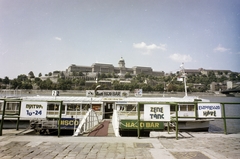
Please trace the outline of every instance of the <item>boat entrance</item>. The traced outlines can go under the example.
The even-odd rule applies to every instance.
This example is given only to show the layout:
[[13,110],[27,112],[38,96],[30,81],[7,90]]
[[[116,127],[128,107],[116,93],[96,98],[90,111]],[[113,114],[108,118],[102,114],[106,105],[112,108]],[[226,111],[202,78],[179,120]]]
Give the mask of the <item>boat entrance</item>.
[[111,103],[107,102],[104,104],[104,111],[105,109],[103,118],[106,119],[111,119],[113,114],[114,104],[115,103]]

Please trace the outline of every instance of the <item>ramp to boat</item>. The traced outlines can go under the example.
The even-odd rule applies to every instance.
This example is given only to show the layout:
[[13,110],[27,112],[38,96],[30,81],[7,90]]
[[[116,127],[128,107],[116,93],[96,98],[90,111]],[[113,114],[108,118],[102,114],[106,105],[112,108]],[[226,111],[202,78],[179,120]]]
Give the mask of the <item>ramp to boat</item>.
[[89,136],[93,136],[91,137],[95,136],[98,137],[103,136],[107,137],[105,136],[115,136],[113,131],[113,127],[111,121],[112,120],[104,120],[103,122],[87,135]]

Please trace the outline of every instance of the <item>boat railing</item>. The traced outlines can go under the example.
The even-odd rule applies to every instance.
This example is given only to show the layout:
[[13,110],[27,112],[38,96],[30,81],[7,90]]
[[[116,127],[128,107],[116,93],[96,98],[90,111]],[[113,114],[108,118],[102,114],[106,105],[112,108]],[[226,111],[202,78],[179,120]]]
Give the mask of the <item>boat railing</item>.
[[[122,116],[124,116],[124,118],[128,118],[129,117],[130,118],[137,119],[137,115],[136,106],[135,106],[129,111],[130,110],[126,111],[128,110],[123,111],[119,110],[117,112],[119,117]],[[143,111],[141,111],[141,114],[143,114]]]
[[119,127],[120,121],[117,110],[113,110],[112,123],[114,132],[116,137],[120,137],[119,131]]
[[89,108],[88,112],[84,115],[74,134],[73,136],[79,136],[77,135],[82,134],[90,132],[98,123],[99,125],[99,121],[97,113],[92,109]]

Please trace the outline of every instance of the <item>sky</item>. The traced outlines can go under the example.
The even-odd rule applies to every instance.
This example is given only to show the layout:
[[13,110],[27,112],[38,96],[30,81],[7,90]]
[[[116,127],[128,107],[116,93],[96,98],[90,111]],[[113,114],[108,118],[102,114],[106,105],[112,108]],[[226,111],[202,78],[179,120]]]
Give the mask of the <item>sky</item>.
[[22,74],[28,75],[31,70],[36,77],[41,73],[44,75],[54,71],[64,71],[72,64],[83,66],[90,66],[94,63],[106,63],[118,67],[118,63],[121,57],[125,60],[125,66],[129,68],[136,66],[142,66],[151,67],[155,71],[163,71],[166,73],[179,71],[180,66],[183,62],[186,69],[197,69],[202,68],[216,70],[230,70],[234,72],[240,72],[240,0],[234,0],[132,0],[23,0],[0,0],[0,78],[8,77],[12,79]]

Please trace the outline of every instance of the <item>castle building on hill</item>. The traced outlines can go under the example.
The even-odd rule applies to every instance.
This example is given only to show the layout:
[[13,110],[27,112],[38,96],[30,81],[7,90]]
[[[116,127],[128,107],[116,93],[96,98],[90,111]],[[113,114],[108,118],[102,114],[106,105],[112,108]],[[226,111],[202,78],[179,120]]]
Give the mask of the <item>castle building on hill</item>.
[[[89,80],[97,80],[98,75],[102,74],[106,74],[117,75],[120,79],[125,77],[126,73],[132,76],[137,76],[138,74],[142,74],[155,76],[159,77],[162,76],[166,76],[170,75],[165,73],[164,71],[152,71],[154,70],[150,67],[140,66],[135,66],[131,68],[126,67],[125,62],[125,60],[121,57],[119,61],[118,62],[118,67],[114,67],[112,64],[102,63],[94,63],[90,66],[82,66],[73,64],[69,66],[66,70],[67,71],[54,71],[52,75],[52,76],[41,77],[42,80],[47,80],[45,79],[50,78],[53,82],[57,82],[57,78],[63,76],[67,78],[85,78]],[[227,70],[215,70],[199,68],[200,69],[184,69],[185,73],[188,75],[204,75],[208,76],[211,73],[213,73],[219,78],[223,76],[230,78],[229,77],[232,72],[233,71]]]
[[135,66],[131,68],[127,68],[125,65],[125,61],[121,56],[121,58],[118,63],[118,67],[114,67],[112,64],[98,63],[94,63],[90,66],[78,66],[74,64],[68,67],[65,73],[66,76],[73,76],[79,74],[80,72],[86,74],[91,77],[96,77],[98,73],[103,74],[101,73],[109,74],[107,73],[119,75],[117,76],[122,77],[123,77],[128,73],[131,75],[135,76],[142,73],[147,75],[160,76],[164,76],[164,71],[153,71],[153,69],[151,67]]

